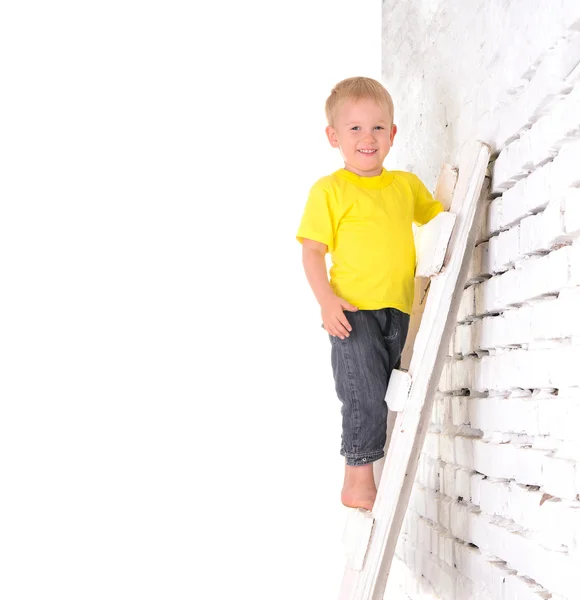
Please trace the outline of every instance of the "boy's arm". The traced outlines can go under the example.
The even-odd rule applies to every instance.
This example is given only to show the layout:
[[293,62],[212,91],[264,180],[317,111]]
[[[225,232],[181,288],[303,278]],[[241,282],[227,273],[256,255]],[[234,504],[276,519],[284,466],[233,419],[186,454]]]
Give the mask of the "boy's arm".
[[415,185],[415,200],[414,221],[419,225],[424,225],[445,209],[442,203],[433,197],[419,178],[414,175],[412,175]]
[[326,269],[325,255],[328,249],[327,245],[310,239],[304,238],[302,242],[303,250],[302,254],[303,264],[307,279],[318,302],[321,307],[323,326],[328,333],[343,339],[348,336],[352,328],[344,314],[344,310],[354,311],[358,309],[336,295],[332,289],[329,282]]

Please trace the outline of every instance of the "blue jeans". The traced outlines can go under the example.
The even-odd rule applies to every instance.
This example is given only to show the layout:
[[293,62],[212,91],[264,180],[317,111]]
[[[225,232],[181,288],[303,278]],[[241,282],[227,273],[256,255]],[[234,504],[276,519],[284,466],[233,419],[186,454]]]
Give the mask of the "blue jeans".
[[331,359],[337,395],[342,404],[342,440],[340,453],[345,456],[347,465],[356,466],[367,464],[383,457],[386,438],[387,408],[385,396],[392,369],[400,367],[400,359],[407,336],[410,316],[392,307],[378,310],[361,310],[354,312],[345,311],[345,315],[352,327],[349,337],[343,340],[331,335]]

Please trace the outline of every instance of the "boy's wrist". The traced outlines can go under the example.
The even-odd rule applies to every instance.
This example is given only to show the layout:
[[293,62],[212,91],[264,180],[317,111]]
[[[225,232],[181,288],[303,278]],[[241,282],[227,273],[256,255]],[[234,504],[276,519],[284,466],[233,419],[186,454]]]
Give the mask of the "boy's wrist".
[[334,300],[337,296],[336,295],[332,289],[328,289],[330,290],[321,293],[318,299],[320,306],[322,306],[330,301]]

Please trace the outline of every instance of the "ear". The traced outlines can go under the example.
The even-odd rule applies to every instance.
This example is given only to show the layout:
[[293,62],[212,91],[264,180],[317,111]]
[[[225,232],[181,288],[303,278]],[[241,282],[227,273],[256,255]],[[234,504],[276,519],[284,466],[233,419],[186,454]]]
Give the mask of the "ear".
[[338,148],[339,144],[335,129],[331,126],[327,126],[326,130],[326,134],[330,144],[333,148]]
[[391,146],[393,143],[394,139],[397,132],[397,126],[394,124],[393,123],[391,130],[390,136]]

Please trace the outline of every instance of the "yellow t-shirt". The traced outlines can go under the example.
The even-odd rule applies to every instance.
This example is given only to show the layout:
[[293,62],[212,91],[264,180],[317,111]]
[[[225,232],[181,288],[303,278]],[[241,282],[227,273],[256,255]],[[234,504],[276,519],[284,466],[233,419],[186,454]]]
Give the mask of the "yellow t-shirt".
[[425,224],[443,210],[443,206],[435,200],[417,176],[409,172],[383,170],[380,176],[361,177],[344,168],[316,182],[310,192],[297,236],[299,242],[307,238],[327,245],[331,256],[330,283],[336,294],[360,309],[372,310],[390,307],[411,314],[414,292],[415,250],[412,223]]

